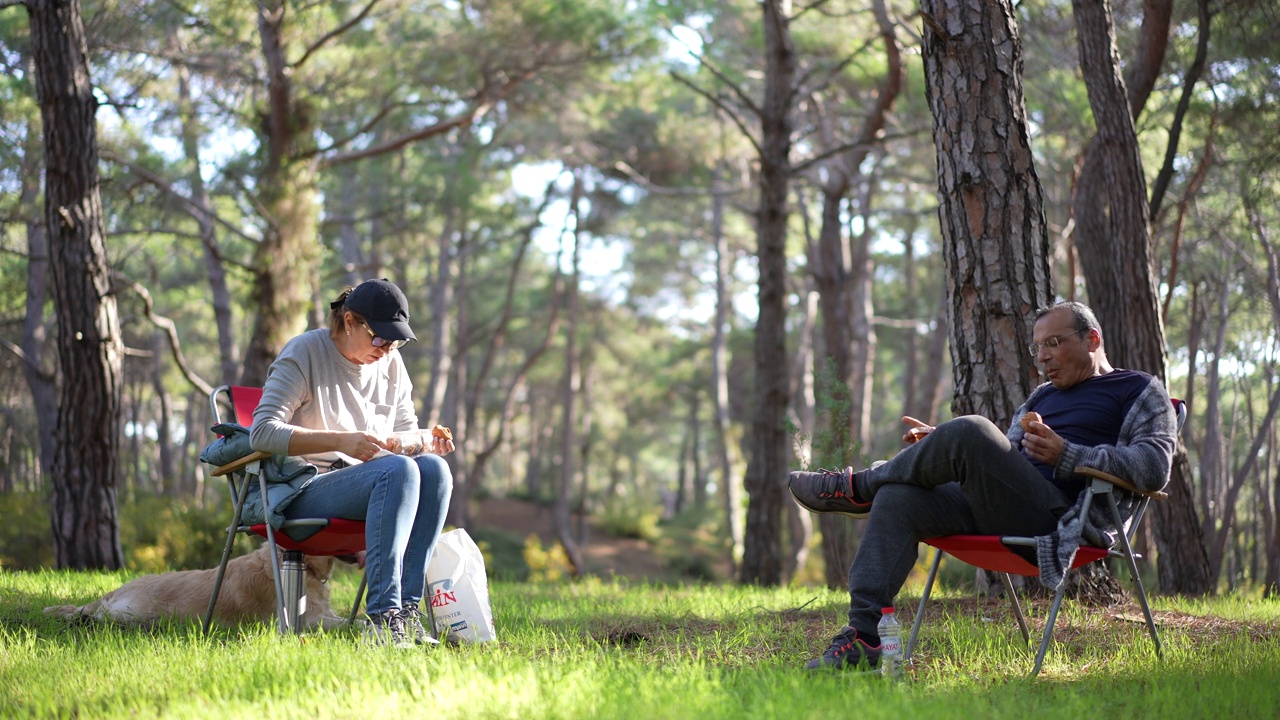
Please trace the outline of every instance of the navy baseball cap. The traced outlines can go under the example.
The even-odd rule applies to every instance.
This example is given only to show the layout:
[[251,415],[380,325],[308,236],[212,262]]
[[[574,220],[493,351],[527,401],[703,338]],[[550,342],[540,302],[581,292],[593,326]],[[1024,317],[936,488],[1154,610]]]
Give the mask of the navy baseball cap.
[[409,318],[407,298],[395,284],[384,278],[364,281],[354,288],[345,300],[345,307],[363,317],[376,336],[390,341],[417,339],[408,322]]

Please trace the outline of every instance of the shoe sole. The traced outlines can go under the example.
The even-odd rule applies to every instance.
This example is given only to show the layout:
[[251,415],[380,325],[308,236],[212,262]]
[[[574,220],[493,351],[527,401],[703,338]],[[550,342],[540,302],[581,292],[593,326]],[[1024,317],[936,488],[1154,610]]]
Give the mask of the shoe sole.
[[795,492],[789,485],[788,490],[797,504],[803,508],[815,514],[840,514],[857,519],[862,519],[868,517],[870,510],[869,502],[866,510],[852,511],[818,509],[806,504]]

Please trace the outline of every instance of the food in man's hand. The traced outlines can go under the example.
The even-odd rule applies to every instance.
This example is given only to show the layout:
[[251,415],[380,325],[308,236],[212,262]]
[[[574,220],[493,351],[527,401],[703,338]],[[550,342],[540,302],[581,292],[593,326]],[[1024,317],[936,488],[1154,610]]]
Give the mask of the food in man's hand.
[[444,426],[436,424],[431,431],[433,437],[444,440],[452,440],[453,438],[451,430]]
[[1042,416],[1038,413],[1033,411],[1028,411],[1021,419],[1021,426],[1025,433],[1031,432],[1031,422],[1043,422]]

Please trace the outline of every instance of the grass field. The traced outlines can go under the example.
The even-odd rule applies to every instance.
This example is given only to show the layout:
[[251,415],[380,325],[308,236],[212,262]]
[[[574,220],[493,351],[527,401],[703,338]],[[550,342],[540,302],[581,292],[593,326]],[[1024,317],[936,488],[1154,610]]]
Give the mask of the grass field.
[[[1156,658],[1136,607],[1090,608],[1065,605],[1042,675],[1026,678],[1033,660],[1003,602],[943,591],[929,612],[913,664],[898,683],[872,675],[806,672],[799,667],[823,648],[843,618],[847,595],[810,588],[765,589],[715,585],[665,586],[596,581],[551,585],[496,583],[491,587],[498,642],[408,650],[367,647],[349,630],[282,638],[265,626],[218,631],[207,637],[190,625],[132,629],[92,624],[69,625],[42,615],[43,606],[88,601],[119,585],[125,573],[0,572],[0,717],[152,718],[638,718],[915,718],[1262,718],[1280,717],[1280,601],[1231,597],[1192,601],[1158,597],[1153,600],[1165,647],[1163,662]],[[334,608],[350,607],[359,576],[343,571],[334,580]],[[918,589],[907,588],[896,604],[905,624],[913,618]],[[1041,621],[1046,607],[1032,602],[1032,622]]]

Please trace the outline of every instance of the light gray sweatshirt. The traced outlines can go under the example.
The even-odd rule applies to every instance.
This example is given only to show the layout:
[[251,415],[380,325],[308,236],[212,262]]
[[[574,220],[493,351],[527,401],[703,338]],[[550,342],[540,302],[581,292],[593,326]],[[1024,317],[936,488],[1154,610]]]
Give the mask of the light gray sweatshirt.
[[[384,437],[390,433],[418,429],[418,419],[412,401],[412,385],[399,351],[392,351],[375,363],[363,365],[352,362],[340,353],[326,328],[306,332],[290,340],[270,367],[261,399],[255,411],[250,441],[254,449],[287,456],[294,428],[330,431],[365,432]],[[323,468],[340,459],[353,464],[357,461],[336,451],[302,456],[309,462]]]

